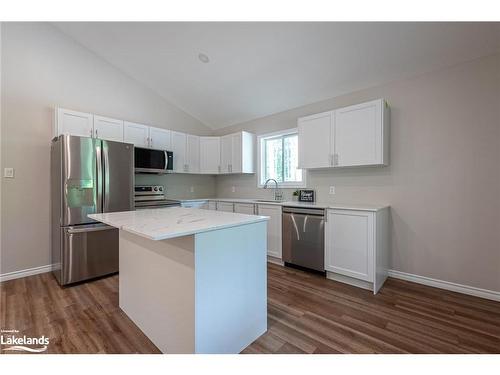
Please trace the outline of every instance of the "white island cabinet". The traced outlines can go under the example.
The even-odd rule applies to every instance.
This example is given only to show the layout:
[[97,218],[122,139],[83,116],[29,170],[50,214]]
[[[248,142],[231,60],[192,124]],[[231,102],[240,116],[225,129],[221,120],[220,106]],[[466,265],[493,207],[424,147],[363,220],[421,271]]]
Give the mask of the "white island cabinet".
[[164,353],[238,353],[267,331],[266,230],[267,217],[187,208],[175,207],[162,209],[156,209],[88,215],[93,219],[119,228],[119,306],[158,348]]

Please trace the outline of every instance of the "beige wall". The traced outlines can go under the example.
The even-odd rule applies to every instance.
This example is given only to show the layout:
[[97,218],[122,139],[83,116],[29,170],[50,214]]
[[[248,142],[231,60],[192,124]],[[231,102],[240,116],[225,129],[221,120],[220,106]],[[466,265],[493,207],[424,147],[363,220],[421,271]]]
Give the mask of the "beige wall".
[[[49,239],[49,147],[52,134],[52,113],[54,105],[60,106],[202,135],[212,133],[203,124],[167,102],[153,92],[114,68],[48,24],[38,23],[3,23],[2,28],[1,104],[2,112],[1,167],[15,167],[15,179],[2,179],[1,202],[1,273],[25,269],[50,264]],[[157,180],[171,185],[173,191],[181,195],[192,185],[210,195],[214,193],[214,177],[177,176]]]
[[[388,202],[392,208],[392,268],[400,271],[492,290],[500,291],[500,54],[417,77],[331,99],[228,128],[218,130],[218,135],[242,129],[260,134],[295,127],[298,117],[382,97],[387,99],[391,107],[391,163],[389,167],[310,171],[307,186],[316,189],[320,201]],[[256,175],[246,176],[217,176],[217,197],[270,197],[271,192],[256,188]],[[336,186],[336,195],[332,196],[328,194],[330,184]],[[230,192],[233,185],[237,188],[235,193]]]

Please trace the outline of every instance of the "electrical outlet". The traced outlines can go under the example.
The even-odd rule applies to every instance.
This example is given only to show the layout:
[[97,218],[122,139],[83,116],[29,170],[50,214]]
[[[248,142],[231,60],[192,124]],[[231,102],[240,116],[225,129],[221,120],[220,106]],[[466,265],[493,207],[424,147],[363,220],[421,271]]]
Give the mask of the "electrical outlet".
[[335,186],[330,186],[329,190],[329,194],[332,195],[336,194],[335,193]]
[[4,177],[7,178],[14,178],[14,168],[4,168]]
[[190,192],[193,193],[194,193],[194,188],[192,185],[190,188]]
[[232,193],[235,193],[236,191],[236,187],[234,186],[232,186]]

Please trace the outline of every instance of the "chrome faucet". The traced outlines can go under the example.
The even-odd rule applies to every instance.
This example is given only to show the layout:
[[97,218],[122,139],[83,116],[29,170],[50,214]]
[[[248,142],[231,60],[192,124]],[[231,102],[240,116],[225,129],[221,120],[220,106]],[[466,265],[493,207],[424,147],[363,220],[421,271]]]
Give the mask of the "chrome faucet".
[[270,178],[266,180],[264,185],[263,188],[266,189],[268,188],[268,184],[270,181],[274,181],[275,185],[274,192],[273,191],[274,199],[275,201],[279,201],[283,199],[282,192],[279,190],[278,183],[275,179]]

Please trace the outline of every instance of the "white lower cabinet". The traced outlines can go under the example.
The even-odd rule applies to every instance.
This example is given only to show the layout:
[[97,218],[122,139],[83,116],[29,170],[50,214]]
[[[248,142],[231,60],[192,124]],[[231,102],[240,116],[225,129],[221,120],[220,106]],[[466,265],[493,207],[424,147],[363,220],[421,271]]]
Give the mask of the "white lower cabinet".
[[237,213],[252,215],[256,214],[255,213],[255,205],[252,203],[235,203],[234,206],[234,212]]
[[223,202],[219,201],[218,203],[217,201],[217,210],[220,211],[230,212],[234,212],[234,204],[231,202]]
[[368,211],[342,210],[330,209],[327,212],[327,219],[325,229],[325,269],[329,278],[373,290],[375,294],[380,288],[387,277],[388,261],[388,208],[376,212]]
[[267,254],[272,257],[277,258],[281,260],[282,256],[282,207],[278,205],[273,205],[257,204],[257,211],[258,215],[267,216],[271,217],[267,224],[267,243],[268,247]]

